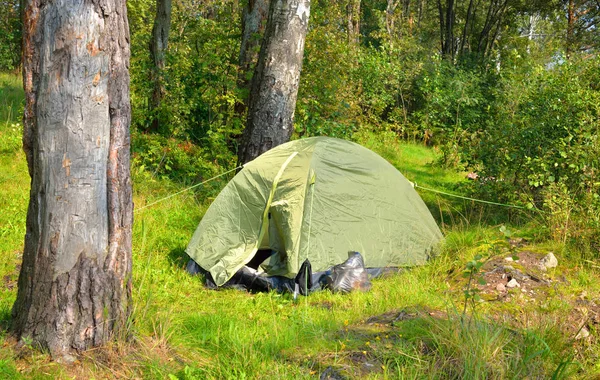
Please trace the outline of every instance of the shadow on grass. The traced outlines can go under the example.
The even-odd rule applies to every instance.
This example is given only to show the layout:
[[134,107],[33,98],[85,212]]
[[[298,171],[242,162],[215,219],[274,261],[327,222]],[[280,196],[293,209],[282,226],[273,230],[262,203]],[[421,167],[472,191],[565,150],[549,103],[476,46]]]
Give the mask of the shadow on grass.
[[0,336],[2,336],[6,335],[10,333],[11,322],[12,322],[11,308],[5,308],[3,307],[0,311]]
[[185,269],[186,265],[190,258],[185,251],[185,247],[180,246],[173,249],[168,253],[167,258],[169,261],[169,263],[181,269]]

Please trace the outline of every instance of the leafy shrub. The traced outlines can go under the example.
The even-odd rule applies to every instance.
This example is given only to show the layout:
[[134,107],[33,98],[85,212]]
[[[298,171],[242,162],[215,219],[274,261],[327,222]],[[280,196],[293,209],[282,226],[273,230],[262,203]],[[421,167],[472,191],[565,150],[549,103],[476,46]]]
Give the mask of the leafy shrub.
[[195,184],[221,173],[235,165],[235,156],[225,147],[210,142],[203,148],[188,141],[174,138],[166,138],[157,134],[143,133],[134,130],[132,136],[132,163],[134,175],[142,175],[151,177],[168,178],[184,184]]
[[495,80],[494,75],[477,69],[462,68],[452,65],[438,57],[434,57],[417,79],[416,84],[416,94],[418,107],[412,115],[415,124],[419,126],[422,134],[431,136],[432,143],[441,146],[443,155],[442,160],[443,164],[449,167],[456,166],[465,161],[462,147],[468,147],[472,142],[473,136],[483,129],[489,121],[490,104],[494,104],[494,95],[489,89]]
[[523,81],[524,73],[511,73],[502,79],[497,101],[491,109],[491,114],[484,128],[480,128],[475,134],[471,144],[463,144],[460,149],[464,159],[472,168],[476,168],[486,181],[480,181],[479,189],[486,192],[493,192],[505,199],[523,201],[542,210],[557,239],[566,242],[574,237],[580,242],[597,240],[598,213],[600,203],[598,199],[600,158],[600,145],[598,138],[600,123],[600,91],[597,84],[600,80],[600,59],[584,62],[567,62],[550,67],[538,67],[527,75],[528,81]]

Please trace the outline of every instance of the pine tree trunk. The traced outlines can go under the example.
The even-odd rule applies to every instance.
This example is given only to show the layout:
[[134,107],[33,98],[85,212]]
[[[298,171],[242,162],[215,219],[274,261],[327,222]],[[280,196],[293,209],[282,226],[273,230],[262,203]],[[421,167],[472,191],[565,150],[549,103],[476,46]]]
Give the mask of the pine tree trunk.
[[310,11],[310,0],[274,0],[271,4],[267,26],[256,70],[252,82],[249,104],[247,125],[244,131],[238,153],[239,163],[246,163],[273,147],[289,141],[293,130],[293,120],[303,56],[305,39]]
[[113,336],[124,336],[130,309],[131,287],[131,233],[133,210],[129,163],[130,153],[129,130],[130,118],[129,83],[129,33],[125,0],[69,0],[55,1],[27,0],[24,21],[24,84],[26,95],[23,144],[27,159],[31,185],[23,261],[19,278],[17,299],[13,307],[13,331],[19,339],[28,338],[41,347],[49,350],[54,358],[72,361],[71,353],[100,345]]
[[[242,18],[242,38],[240,47],[238,81],[238,86],[248,94],[250,92],[251,76],[254,71],[258,60],[259,52],[267,21],[269,12],[269,0],[249,0],[244,10]],[[245,114],[248,95],[245,95],[240,103],[236,107],[237,114]]]
[[161,103],[165,93],[164,81],[162,79],[163,72],[165,64],[165,55],[168,45],[168,41],[171,24],[171,14],[172,4],[171,0],[157,0],[156,8],[156,12],[150,45],[150,53],[154,65],[152,74],[153,88],[151,103],[151,109],[154,113],[151,130],[156,131],[160,130],[161,121],[160,115],[158,114]]

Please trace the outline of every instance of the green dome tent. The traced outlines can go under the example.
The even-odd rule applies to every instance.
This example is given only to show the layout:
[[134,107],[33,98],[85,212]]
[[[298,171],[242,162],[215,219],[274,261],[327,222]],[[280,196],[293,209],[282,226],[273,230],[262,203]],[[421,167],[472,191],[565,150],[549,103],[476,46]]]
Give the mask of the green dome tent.
[[348,141],[326,137],[313,137],[290,142],[276,147],[250,162],[228,183],[212,204],[201,221],[186,250],[188,254],[200,267],[209,272],[217,286],[225,284],[234,274],[252,260],[259,249],[270,249],[275,252],[260,267],[269,275],[293,278],[307,258],[315,271],[322,271],[347,260],[349,251],[358,251],[363,255],[365,267],[372,268],[414,266],[424,264],[437,247],[442,235],[427,207],[406,178],[384,159],[366,148]]

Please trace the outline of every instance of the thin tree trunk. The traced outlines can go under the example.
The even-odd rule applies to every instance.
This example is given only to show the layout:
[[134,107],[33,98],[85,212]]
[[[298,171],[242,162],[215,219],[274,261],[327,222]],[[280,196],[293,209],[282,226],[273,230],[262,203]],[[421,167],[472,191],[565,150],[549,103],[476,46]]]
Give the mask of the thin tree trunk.
[[162,78],[165,65],[165,54],[168,47],[168,41],[171,24],[172,0],[157,0],[156,5],[156,11],[150,46],[150,54],[154,65],[152,73],[153,89],[151,101],[151,110],[154,114],[151,126],[152,131],[158,131],[163,122],[158,112],[166,92],[163,79]]
[[566,57],[567,61],[571,57],[573,48],[574,39],[575,21],[576,21],[574,0],[569,0],[568,4],[567,15],[567,24],[566,47]]
[[242,38],[240,47],[238,81],[238,87],[243,90],[242,101],[236,104],[236,112],[242,116],[246,111],[247,99],[250,91],[251,77],[255,69],[258,59],[261,44],[268,17],[270,0],[249,0],[243,12],[242,21]]
[[473,0],[470,0],[467,12],[467,15],[463,29],[462,35],[461,37],[459,53],[461,56],[464,52],[466,43],[467,36],[467,32],[469,28],[470,24],[472,20],[474,10],[473,7]]
[[417,9],[418,7],[417,25],[417,29],[420,29],[422,18],[423,12],[423,8],[424,10],[426,0],[418,0],[418,4]]
[[444,58],[453,61],[454,55],[454,36],[453,31],[455,18],[454,7],[454,0],[446,0],[445,7],[442,4],[441,0],[438,0],[438,8],[440,24],[441,54]]
[[19,339],[27,338],[50,352],[57,359],[72,361],[70,353],[103,344],[112,336],[125,336],[131,296],[131,256],[132,198],[129,163],[130,147],[129,136],[130,114],[129,87],[129,32],[125,0],[55,1],[27,0],[24,22],[24,62],[23,77],[26,96],[23,143],[31,179],[30,199],[26,225],[25,245],[16,301],[13,307],[13,331]]
[[389,36],[392,37],[394,32],[395,27],[394,16],[395,11],[398,4],[399,0],[393,1],[395,0],[387,0],[386,13],[385,12],[386,20],[385,18],[386,24],[386,29],[388,33]]
[[348,39],[349,45],[354,47],[358,45],[359,41],[360,33],[361,0],[349,0],[347,7],[347,17]]
[[[487,57],[497,38],[502,22],[505,10],[507,9],[508,4],[508,0],[501,2],[501,0],[493,0],[490,4],[483,29],[480,34],[477,51],[482,57]],[[495,32],[492,34],[492,29]]]
[[273,147],[289,141],[293,131],[293,120],[303,56],[305,39],[310,11],[310,0],[274,0],[271,5],[268,21],[257,67],[252,80],[252,88],[249,101],[247,125],[244,131],[238,153],[239,163],[246,163]]
[[454,55],[454,33],[453,33],[455,17],[454,8],[454,0],[447,0],[446,17],[446,48],[444,54],[447,58],[453,61]]

